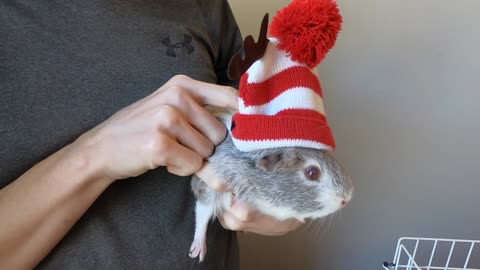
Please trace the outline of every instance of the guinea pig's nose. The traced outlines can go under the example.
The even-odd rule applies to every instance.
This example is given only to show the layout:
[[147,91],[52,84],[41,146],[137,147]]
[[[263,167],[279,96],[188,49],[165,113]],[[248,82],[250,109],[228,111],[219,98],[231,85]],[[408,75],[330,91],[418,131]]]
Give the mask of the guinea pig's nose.
[[341,205],[342,207],[346,206],[348,202],[344,200],[342,200]]

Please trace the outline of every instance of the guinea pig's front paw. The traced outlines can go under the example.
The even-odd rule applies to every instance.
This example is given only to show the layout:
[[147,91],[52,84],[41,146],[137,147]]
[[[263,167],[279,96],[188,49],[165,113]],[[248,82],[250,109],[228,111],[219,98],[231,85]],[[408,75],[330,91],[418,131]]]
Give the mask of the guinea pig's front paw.
[[190,248],[189,255],[189,257],[194,258],[200,257],[199,258],[199,262],[201,262],[203,261],[207,251],[207,248],[205,239],[194,239],[194,240]]

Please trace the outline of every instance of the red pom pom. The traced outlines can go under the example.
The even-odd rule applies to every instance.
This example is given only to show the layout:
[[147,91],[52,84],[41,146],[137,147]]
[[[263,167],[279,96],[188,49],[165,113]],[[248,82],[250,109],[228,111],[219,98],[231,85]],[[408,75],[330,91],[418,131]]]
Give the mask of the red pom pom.
[[342,19],[335,0],[294,0],[290,4],[277,12],[269,27],[270,36],[271,35],[280,41],[278,48],[287,51],[291,56],[292,60],[306,64],[311,68],[317,66],[336,42],[337,35],[341,28]]

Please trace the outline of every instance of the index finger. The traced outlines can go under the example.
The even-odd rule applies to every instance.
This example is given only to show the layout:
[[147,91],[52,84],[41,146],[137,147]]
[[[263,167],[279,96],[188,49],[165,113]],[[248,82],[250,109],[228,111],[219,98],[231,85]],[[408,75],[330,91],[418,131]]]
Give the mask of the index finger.
[[164,85],[158,91],[162,91],[169,88],[173,86],[177,86],[182,88],[186,90],[202,105],[209,105],[234,109],[238,109],[238,98],[237,91],[232,87],[208,83],[196,80],[184,75],[177,75],[171,79]]

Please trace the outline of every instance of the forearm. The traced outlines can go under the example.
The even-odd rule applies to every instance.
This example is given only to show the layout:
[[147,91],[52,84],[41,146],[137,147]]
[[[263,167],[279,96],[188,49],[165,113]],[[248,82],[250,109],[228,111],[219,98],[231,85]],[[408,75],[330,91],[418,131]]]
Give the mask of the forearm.
[[0,191],[0,269],[29,269],[37,265],[64,236],[73,225],[112,181],[108,179],[100,177],[98,164],[88,151],[80,151],[78,147],[71,145],[64,148],[36,165],[15,181]]

